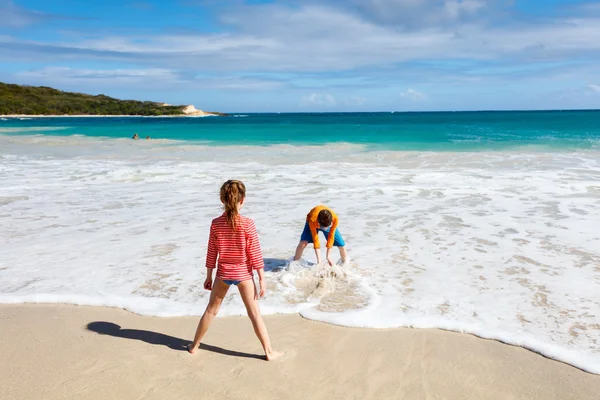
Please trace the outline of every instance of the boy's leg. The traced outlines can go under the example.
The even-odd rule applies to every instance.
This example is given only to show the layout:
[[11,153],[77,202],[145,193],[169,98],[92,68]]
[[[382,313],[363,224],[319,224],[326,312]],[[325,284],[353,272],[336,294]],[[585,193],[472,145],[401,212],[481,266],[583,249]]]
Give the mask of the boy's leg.
[[209,327],[212,321],[217,314],[224,298],[229,288],[229,285],[225,283],[220,279],[215,279],[211,293],[209,303],[202,317],[199,322],[193,343],[189,346],[188,351],[193,355],[199,346],[202,339]]
[[346,246],[339,246],[338,248],[339,250],[342,263],[345,263],[347,259],[347,253],[345,247]]
[[300,241],[297,247],[294,257],[294,261],[299,261],[302,256],[303,252],[307,246],[308,244],[313,242],[312,237],[308,223],[306,221],[303,231],[301,235]]
[[298,245],[294,256],[294,261],[300,260],[304,251],[308,244],[308,242],[303,240],[301,240]]
[[276,351],[272,349],[268,332],[261,315],[257,299],[258,295],[256,292],[256,287],[253,280],[246,280],[238,284],[238,288],[241,296],[246,308],[248,315],[252,322],[255,333],[264,349],[267,361],[270,361],[283,355],[283,353]]
[[345,247],[345,242],[338,228],[335,232],[334,235],[334,241],[333,245],[337,247],[338,247],[339,250],[342,263],[345,263],[347,259],[347,255]]

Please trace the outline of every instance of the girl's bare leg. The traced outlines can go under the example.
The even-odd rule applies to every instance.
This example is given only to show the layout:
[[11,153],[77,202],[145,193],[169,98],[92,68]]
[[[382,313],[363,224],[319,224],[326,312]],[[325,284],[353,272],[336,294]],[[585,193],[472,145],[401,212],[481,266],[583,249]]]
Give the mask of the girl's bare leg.
[[273,360],[283,355],[284,353],[272,350],[271,345],[267,330],[261,315],[257,299],[259,297],[253,280],[247,280],[242,282],[238,285],[239,291],[246,308],[248,315],[251,320],[255,332],[264,349],[267,361]]
[[194,354],[198,348],[203,337],[207,331],[212,321],[217,314],[224,298],[230,286],[219,279],[215,279],[211,292],[209,303],[204,313],[199,322],[193,343],[189,346],[188,351],[192,354]]

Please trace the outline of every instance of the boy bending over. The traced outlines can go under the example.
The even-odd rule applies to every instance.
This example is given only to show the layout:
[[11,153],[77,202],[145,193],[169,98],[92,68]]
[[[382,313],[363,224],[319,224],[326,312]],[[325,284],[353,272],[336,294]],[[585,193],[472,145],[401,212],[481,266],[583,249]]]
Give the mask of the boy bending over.
[[327,240],[326,249],[326,259],[330,266],[333,266],[330,256],[331,247],[335,246],[338,247],[342,262],[346,262],[347,256],[345,248],[345,243],[340,232],[337,228],[338,224],[338,217],[331,209],[323,205],[319,205],[311,210],[307,215],[305,226],[295,253],[294,261],[299,260],[302,256],[304,250],[309,243],[313,243],[318,265],[321,262],[319,237],[318,236],[318,231],[323,232]]

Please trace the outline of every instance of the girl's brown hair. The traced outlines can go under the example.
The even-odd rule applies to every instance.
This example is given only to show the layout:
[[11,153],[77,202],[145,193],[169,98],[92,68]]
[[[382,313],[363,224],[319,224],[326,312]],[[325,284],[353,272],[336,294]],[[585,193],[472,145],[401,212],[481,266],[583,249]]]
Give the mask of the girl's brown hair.
[[224,206],[227,223],[231,228],[235,230],[237,225],[237,220],[239,216],[238,205],[245,197],[246,190],[243,182],[236,180],[228,180],[221,186],[220,193],[220,199]]

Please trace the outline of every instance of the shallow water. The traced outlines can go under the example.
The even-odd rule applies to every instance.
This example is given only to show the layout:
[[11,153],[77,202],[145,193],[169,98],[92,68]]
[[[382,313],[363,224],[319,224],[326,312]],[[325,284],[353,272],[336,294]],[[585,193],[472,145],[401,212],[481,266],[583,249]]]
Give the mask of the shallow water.
[[[140,314],[160,316],[201,315],[209,294],[202,287],[208,229],[211,219],[221,214],[217,190],[223,181],[233,177],[245,181],[249,195],[242,213],[256,220],[267,268],[268,296],[260,303],[264,313],[299,313],[308,318],[341,325],[380,328],[404,326],[433,327],[462,331],[527,347],[591,372],[600,373],[600,296],[600,151],[488,151],[470,152],[372,151],[359,144],[315,146],[210,146],[180,142],[13,134],[0,136],[0,302],[58,302],[121,307]],[[309,209],[322,202],[336,210],[351,259],[349,265],[331,268],[315,265],[314,251],[307,249],[302,262],[289,264]],[[222,315],[244,314],[239,296],[229,295],[223,306]]]

